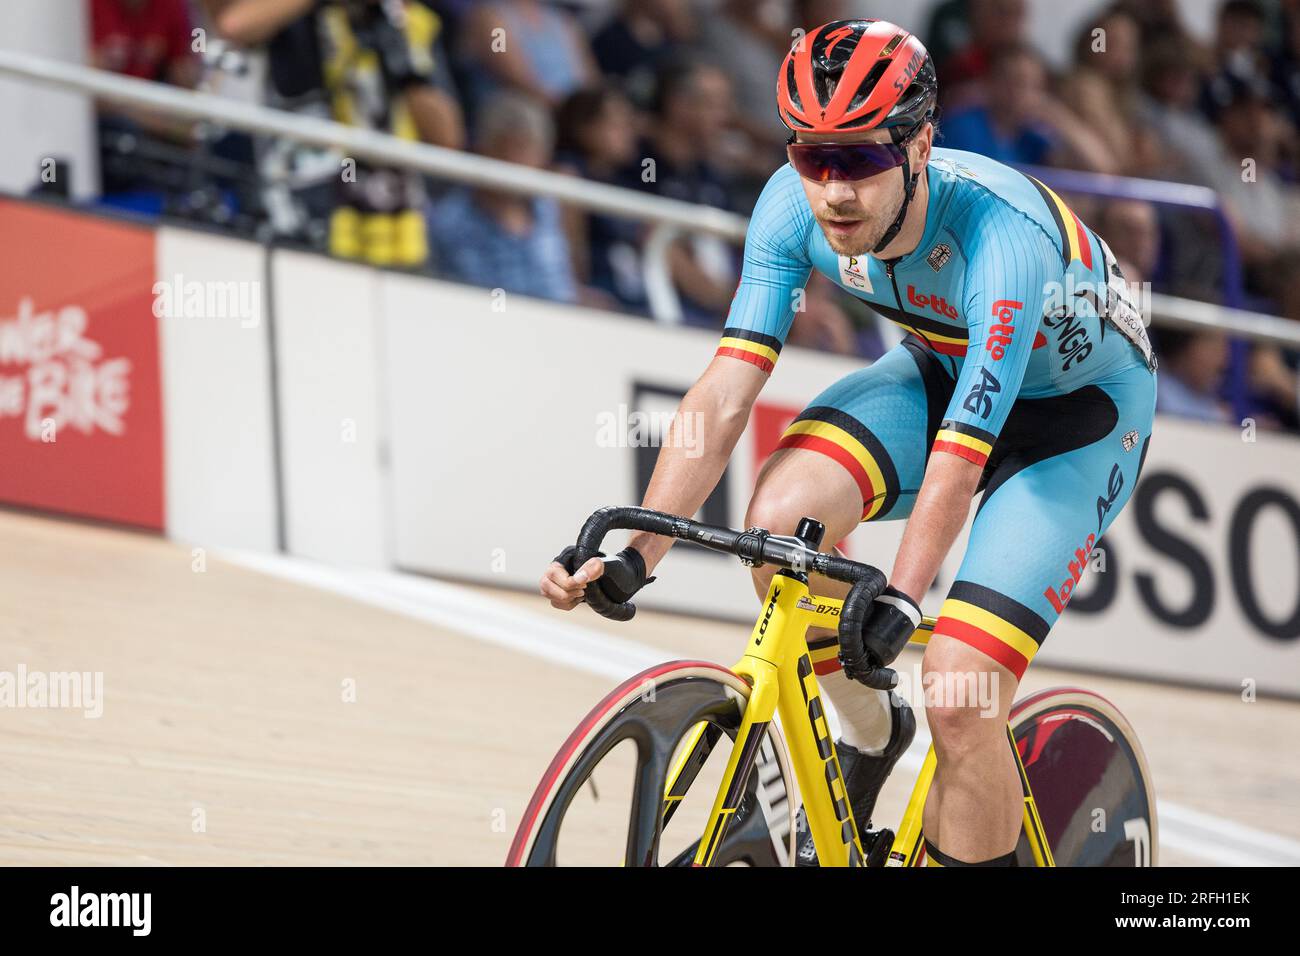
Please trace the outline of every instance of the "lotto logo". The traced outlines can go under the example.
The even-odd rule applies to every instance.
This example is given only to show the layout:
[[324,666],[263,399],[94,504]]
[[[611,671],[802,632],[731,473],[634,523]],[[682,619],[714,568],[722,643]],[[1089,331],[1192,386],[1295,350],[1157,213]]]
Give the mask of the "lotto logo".
[[908,302],[919,309],[928,308],[940,315],[954,320],[958,319],[958,312],[954,307],[950,306],[942,296],[919,294],[913,285],[908,285]]
[[1000,361],[1005,356],[1005,347],[1010,344],[1014,335],[1014,311],[1024,308],[1023,303],[1018,301],[1003,299],[993,303],[991,313],[999,322],[991,326],[990,333],[985,346],[994,361]]
[[1076,549],[1073,560],[1068,565],[1069,576],[1058,589],[1049,585],[1045,590],[1044,594],[1058,614],[1063,612],[1074,589],[1080,580],[1083,572],[1087,566],[1087,560],[1097,540],[1095,534],[1089,534],[1082,548]]

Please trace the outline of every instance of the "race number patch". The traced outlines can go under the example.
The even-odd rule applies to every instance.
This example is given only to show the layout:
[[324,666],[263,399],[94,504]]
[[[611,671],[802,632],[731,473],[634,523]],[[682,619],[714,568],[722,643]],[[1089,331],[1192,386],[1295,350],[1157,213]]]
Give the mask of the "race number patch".
[[1156,370],[1157,362],[1139,309],[1133,304],[1131,290],[1110,248],[1101,236],[1097,236],[1103,252],[1103,259],[1108,285],[1105,307],[1100,310],[1102,319],[1127,338],[1142,354],[1150,369]]

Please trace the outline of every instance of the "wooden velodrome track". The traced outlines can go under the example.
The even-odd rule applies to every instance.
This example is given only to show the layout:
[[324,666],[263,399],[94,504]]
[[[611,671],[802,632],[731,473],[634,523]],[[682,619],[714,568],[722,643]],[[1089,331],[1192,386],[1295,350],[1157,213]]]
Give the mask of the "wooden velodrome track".
[[[499,865],[521,812],[553,752],[578,720],[615,682],[659,658],[690,656],[732,662],[744,644],[745,627],[644,612],[626,625],[549,611],[540,597],[372,572],[342,572],[284,559],[207,555],[206,570],[196,571],[190,549],[160,538],[0,510],[0,671],[103,671],[103,713],[95,720],[73,709],[0,708],[0,864],[416,864]],[[1024,689],[1078,682],[1110,697],[1141,734],[1158,790],[1162,864],[1300,863],[1299,769],[1294,741],[1300,736],[1300,704],[1266,700],[1244,705],[1236,694],[1075,675],[1035,665]],[[881,798],[879,819],[897,820],[921,751],[915,746],[910,766],[900,766]]]

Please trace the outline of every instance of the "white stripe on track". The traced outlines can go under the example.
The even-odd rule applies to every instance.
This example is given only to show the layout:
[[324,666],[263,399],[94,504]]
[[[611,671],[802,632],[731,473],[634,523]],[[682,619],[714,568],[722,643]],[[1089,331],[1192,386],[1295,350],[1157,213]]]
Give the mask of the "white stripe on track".
[[[618,637],[565,620],[559,614],[541,614],[521,610],[466,587],[411,574],[329,565],[293,557],[241,551],[219,551],[216,556],[227,562],[299,584],[334,593],[383,610],[457,631],[461,634],[618,682],[664,660],[693,655],[674,655],[657,647]],[[1157,800],[1160,845],[1210,863],[1227,866],[1300,865],[1300,842],[1165,800]],[[914,773],[919,771],[931,739],[919,726],[915,740],[898,765]]]

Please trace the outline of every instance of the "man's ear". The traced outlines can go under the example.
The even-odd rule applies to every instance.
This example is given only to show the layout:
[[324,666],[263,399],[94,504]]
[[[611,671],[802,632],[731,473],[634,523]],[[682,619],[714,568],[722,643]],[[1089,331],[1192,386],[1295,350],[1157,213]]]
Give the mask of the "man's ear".
[[934,126],[928,121],[923,128],[916,136],[912,145],[914,149],[914,164],[919,168],[925,165],[929,160],[933,142]]

